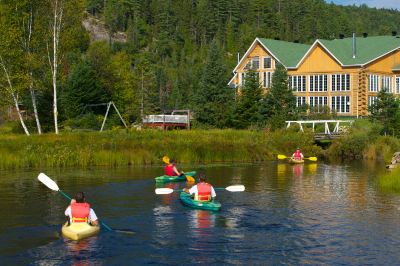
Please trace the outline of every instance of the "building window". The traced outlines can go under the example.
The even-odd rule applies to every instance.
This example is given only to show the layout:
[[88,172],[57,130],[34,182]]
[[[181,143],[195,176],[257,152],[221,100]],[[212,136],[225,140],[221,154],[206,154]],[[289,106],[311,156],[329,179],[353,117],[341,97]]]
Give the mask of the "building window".
[[262,72],[262,81],[263,81],[262,83],[264,88],[270,88],[271,86],[271,82],[272,72]]
[[309,91],[312,92],[322,92],[327,91],[327,75],[312,75],[310,76],[309,77]]
[[256,57],[250,58],[250,59],[244,68],[244,70],[250,70],[248,69],[254,70],[258,70],[259,68],[259,66],[260,60],[258,56]]
[[305,92],[306,90],[306,76],[289,76],[289,87],[294,91],[301,92]]
[[349,113],[350,111],[350,97],[348,96],[334,96],[332,97],[331,98],[331,110],[336,112],[339,113]]
[[263,60],[263,68],[266,69],[271,69],[272,67],[272,61],[271,57],[264,57]]
[[377,100],[377,96],[368,96],[368,107],[369,107],[375,104]]
[[324,110],[325,106],[327,106],[327,96],[311,96],[313,97],[309,97],[309,104],[310,108],[319,112],[325,111]]
[[392,80],[390,76],[384,76],[381,78],[382,82],[382,87],[380,88],[385,89],[388,93],[392,93],[392,82],[391,82]]
[[371,92],[378,92],[379,90],[379,76],[377,75],[373,75],[373,74],[368,76],[368,91]]
[[333,74],[331,77],[331,91],[350,91],[350,74]]
[[396,93],[399,94],[400,94],[400,76],[397,76],[396,79]]
[[304,106],[306,103],[306,97],[296,97],[296,106],[299,107]]

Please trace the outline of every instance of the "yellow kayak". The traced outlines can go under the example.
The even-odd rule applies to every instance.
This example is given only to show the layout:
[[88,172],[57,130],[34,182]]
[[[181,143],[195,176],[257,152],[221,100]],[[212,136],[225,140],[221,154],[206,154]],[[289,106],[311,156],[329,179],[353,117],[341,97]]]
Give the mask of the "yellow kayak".
[[296,164],[300,164],[304,163],[304,160],[299,160],[292,158],[290,158],[289,161],[289,163]]
[[100,226],[93,226],[86,223],[72,223],[72,224],[68,226],[68,223],[65,223],[62,227],[62,233],[64,236],[73,240],[80,240],[94,235],[98,233],[100,229]]

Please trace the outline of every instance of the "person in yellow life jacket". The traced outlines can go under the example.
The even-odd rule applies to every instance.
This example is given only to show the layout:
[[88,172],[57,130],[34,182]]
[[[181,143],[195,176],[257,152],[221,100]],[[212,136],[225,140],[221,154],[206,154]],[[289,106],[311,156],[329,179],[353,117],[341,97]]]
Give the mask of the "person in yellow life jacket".
[[216,194],[214,189],[212,185],[206,183],[206,175],[203,173],[199,173],[198,177],[199,181],[200,182],[188,189],[185,188],[184,191],[189,194],[194,195],[194,199],[200,201],[210,201],[216,197]]
[[295,152],[292,156],[293,159],[298,160],[303,160],[304,158],[304,157],[299,148],[297,148]]
[[71,203],[67,208],[65,211],[65,215],[69,217],[69,219],[70,223],[74,223],[85,222],[95,226],[98,225],[98,219],[95,213],[91,207],[90,209],[90,204],[86,202],[85,201],[85,197],[83,192],[78,192],[75,197],[74,199],[71,199]]
[[174,159],[170,159],[168,165],[166,165],[165,170],[165,175],[170,176],[179,176],[185,173],[183,172],[181,172],[176,168],[175,161]]

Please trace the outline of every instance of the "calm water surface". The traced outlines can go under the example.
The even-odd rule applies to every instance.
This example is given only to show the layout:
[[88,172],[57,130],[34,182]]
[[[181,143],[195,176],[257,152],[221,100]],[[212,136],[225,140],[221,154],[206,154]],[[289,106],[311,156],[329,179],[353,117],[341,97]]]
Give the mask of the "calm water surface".
[[[56,180],[62,190],[71,195],[83,190],[100,219],[113,228],[133,230],[137,233],[133,236],[103,230],[97,236],[78,242],[67,240],[60,236],[60,228],[65,219],[63,215],[67,202],[62,196],[44,187],[36,178],[39,171],[0,172],[0,265],[133,265],[144,264],[167,265],[189,264],[278,265],[400,265],[400,195],[382,194],[376,186],[376,180],[383,167],[365,164],[345,165],[309,164],[292,166],[284,163],[271,162],[266,164],[258,165],[182,167],[186,170],[205,171],[209,177],[209,181],[217,187],[224,187],[234,184],[244,184],[247,190],[243,193],[219,192],[217,196],[224,208],[218,213],[187,208],[179,202],[178,193],[167,195],[154,195],[154,177],[163,172],[161,167],[77,170],[69,169],[44,171]],[[173,188],[183,188],[185,183],[165,184]]]

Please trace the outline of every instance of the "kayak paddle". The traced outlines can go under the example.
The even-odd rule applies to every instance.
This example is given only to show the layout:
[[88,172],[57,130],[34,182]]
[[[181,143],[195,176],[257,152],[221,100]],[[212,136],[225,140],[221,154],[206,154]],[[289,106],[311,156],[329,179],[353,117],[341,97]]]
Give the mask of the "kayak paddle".
[[[57,191],[62,195],[69,200],[71,200],[71,197],[61,190],[59,188],[57,184],[45,174],[44,173],[40,173],[38,176],[38,180],[43,183],[43,184],[49,188],[54,191]],[[101,225],[107,229],[109,231],[119,232],[124,233],[130,234],[134,234],[136,233],[132,231],[122,230],[114,230],[112,229],[107,225],[103,222],[101,220]]]
[[[183,172],[182,175],[185,175],[186,179],[189,182],[193,182],[191,183],[195,182],[195,179],[191,176],[187,175],[186,176]],[[168,156],[164,156],[162,159],[164,163],[169,164],[170,162],[170,158]]]
[[[233,185],[225,188],[214,188],[214,190],[226,190],[232,192],[241,192],[245,190],[245,186],[243,185]],[[183,190],[176,190],[169,188],[157,188],[156,190],[155,188],[155,193],[160,195],[163,194],[170,194],[174,192],[179,192]]]
[[[291,158],[291,156],[287,156],[279,154],[278,157],[278,159],[282,160],[283,159]],[[311,161],[317,161],[317,157],[305,157],[302,159],[307,159]]]

